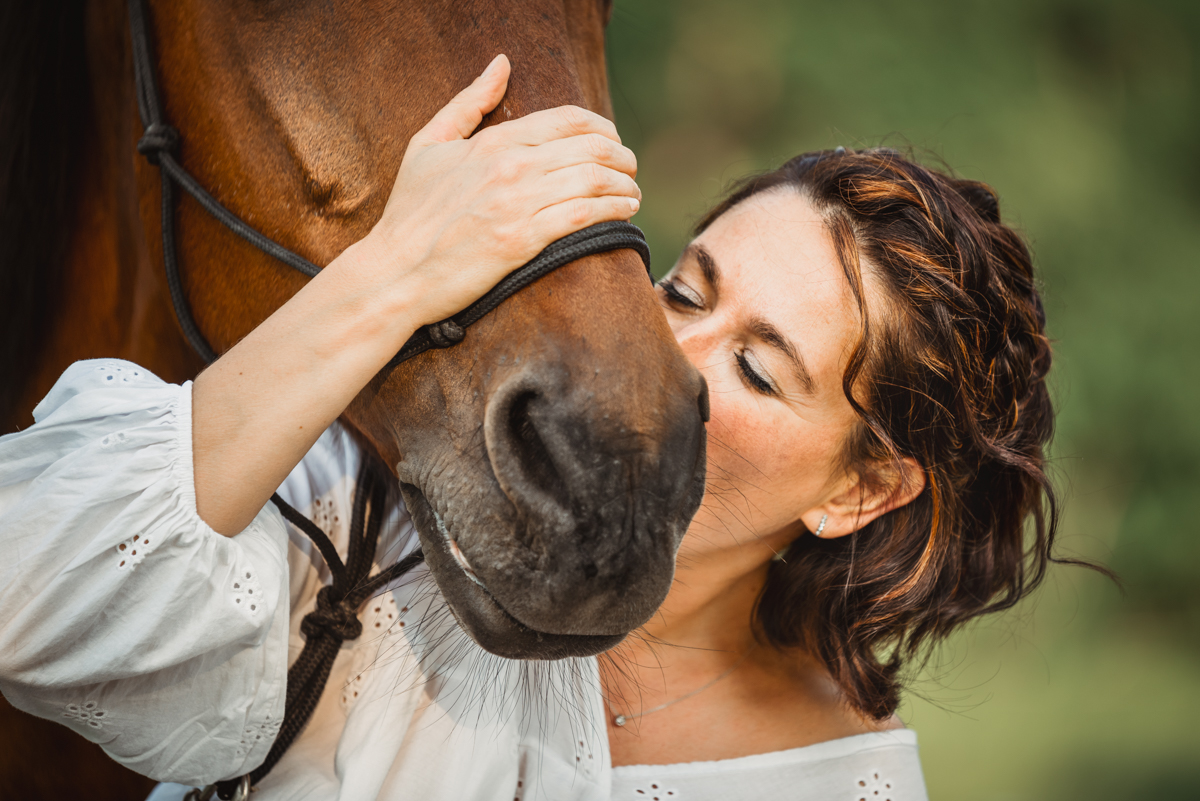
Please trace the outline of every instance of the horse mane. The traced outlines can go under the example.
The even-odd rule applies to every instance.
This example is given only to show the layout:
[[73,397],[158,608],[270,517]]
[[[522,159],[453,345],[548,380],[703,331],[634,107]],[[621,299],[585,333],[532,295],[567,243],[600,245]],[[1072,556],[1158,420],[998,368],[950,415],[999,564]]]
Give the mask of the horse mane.
[[84,34],[84,0],[65,0],[53,3],[16,0],[0,4],[0,201],[0,377],[0,425],[10,419],[38,357],[52,318],[52,304],[61,284],[72,211],[72,190],[89,103]]

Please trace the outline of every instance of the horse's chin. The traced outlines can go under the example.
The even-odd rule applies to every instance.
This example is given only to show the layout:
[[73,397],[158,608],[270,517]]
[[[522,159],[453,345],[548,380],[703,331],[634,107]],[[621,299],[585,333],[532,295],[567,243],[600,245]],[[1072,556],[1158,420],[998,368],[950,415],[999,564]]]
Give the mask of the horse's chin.
[[458,624],[483,648],[496,655],[512,659],[547,660],[596,655],[619,644],[628,634],[558,634],[539,631],[524,624],[507,611],[487,589],[458,549],[426,497],[417,486],[401,483],[401,493],[418,531],[427,565]]

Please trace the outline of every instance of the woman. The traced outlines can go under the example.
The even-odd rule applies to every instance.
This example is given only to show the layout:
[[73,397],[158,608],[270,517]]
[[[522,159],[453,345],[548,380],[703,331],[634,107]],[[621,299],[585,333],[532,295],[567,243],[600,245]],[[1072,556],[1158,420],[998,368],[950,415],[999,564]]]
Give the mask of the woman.
[[[680,552],[677,584],[646,632],[608,658],[602,690],[594,659],[531,668],[490,658],[469,643],[421,581],[397,587],[362,610],[368,637],[344,649],[309,726],[260,788],[259,798],[910,798],[925,797],[914,739],[894,717],[901,667],[922,643],[985,611],[1014,603],[1041,578],[1054,532],[1041,454],[1052,420],[1044,383],[1050,355],[1026,249],[1000,219],[991,190],[936,174],[886,151],[816,153],[746,183],[713,211],[659,292],[680,345],[707,377],[711,391],[709,491]],[[551,241],[574,229],[636,212],[635,162],[606,120],[576,112],[544,112],[467,137],[504,93],[509,67],[501,57],[413,140],[379,225],[188,387],[167,386],[127,363],[91,362],[72,366],[38,408],[35,426],[0,440],[0,533],[12,554],[0,585],[0,688],[19,707],[70,725],[146,775],[196,784],[242,774],[261,762],[279,727],[287,661],[304,641],[296,627],[326,579],[319,557],[287,538],[267,499],[275,489],[339,537],[361,454],[334,419],[416,328],[464,307]],[[416,547],[407,514],[397,506],[380,543],[389,563]],[[162,786],[156,797],[180,797],[183,788]],[[1036,522],[1032,544],[1021,533],[1030,515]]]
[[[902,668],[921,646],[979,614],[1008,607],[1040,582],[1054,535],[1054,497],[1043,471],[1043,450],[1054,420],[1044,380],[1051,358],[1028,251],[1014,232],[1001,224],[996,196],[985,185],[947,178],[887,151],[839,151],[800,156],[773,172],[746,180],[703,219],[678,264],[659,286],[665,312],[683,349],[708,379],[712,399],[708,493],[679,553],[676,584],[642,639],[622,644],[606,678],[613,762],[617,767],[614,786],[632,797],[657,785],[687,798],[778,797],[914,798],[923,793],[914,740],[895,716]],[[1032,541],[1023,536],[1027,518],[1034,520]]]

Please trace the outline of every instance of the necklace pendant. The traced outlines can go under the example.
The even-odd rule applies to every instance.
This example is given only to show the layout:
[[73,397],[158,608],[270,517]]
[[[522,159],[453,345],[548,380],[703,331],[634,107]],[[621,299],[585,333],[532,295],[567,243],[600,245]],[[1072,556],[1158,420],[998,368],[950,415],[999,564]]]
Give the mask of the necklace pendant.
[[623,715],[617,715],[614,719],[614,724],[619,727],[623,727],[627,721],[626,717]]

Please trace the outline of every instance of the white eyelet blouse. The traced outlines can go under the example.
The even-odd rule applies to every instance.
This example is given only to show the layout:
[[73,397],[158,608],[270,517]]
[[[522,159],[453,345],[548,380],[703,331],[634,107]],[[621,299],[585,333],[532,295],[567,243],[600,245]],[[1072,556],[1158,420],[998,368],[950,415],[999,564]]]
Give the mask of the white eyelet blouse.
[[[71,727],[129,768],[164,782],[151,797],[157,801],[181,799],[187,788],[245,774],[263,761],[282,721],[287,667],[304,645],[299,623],[330,576],[317,550],[268,504],[236,538],[220,537],[196,515],[192,473],[190,384],[169,385],[129,361],[101,360],[73,364],[36,409],[32,427],[0,438],[0,690],[15,707]],[[254,794],[255,801],[409,799],[502,801],[532,799],[850,799],[908,801],[926,798],[912,731],[863,735],[774,754],[687,765],[611,767],[596,660],[508,661],[481,650],[459,629],[426,570],[421,566],[363,606],[364,635],[343,645],[323,695],[306,729]],[[344,555],[359,452],[342,427],[332,426],[280,488],[280,495],[324,529]],[[398,507],[383,528],[376,563],[390,565],[419,545],[407,511]]]

